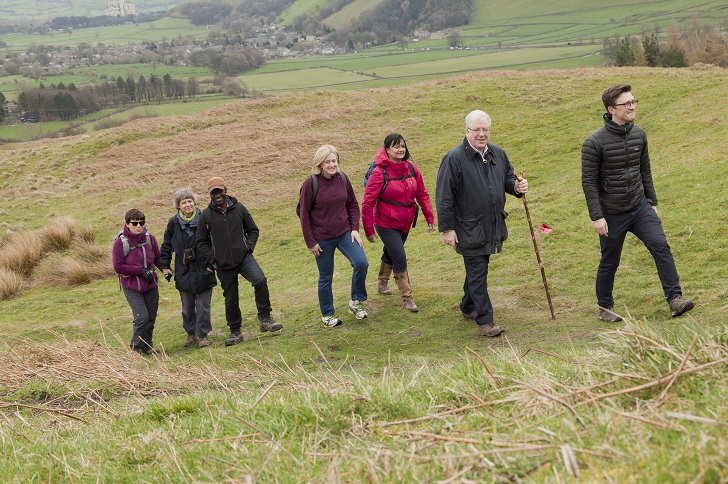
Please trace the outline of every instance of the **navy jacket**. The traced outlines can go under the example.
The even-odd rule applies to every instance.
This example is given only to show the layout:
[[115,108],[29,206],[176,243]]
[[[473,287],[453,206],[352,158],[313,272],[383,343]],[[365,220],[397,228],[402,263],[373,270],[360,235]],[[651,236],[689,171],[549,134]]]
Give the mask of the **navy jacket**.
[[516,179],[513,168],[504,150],[493,144],[488,144],[485,159],[470,144],[466,137],[462,143],[448,152],[442,159],[437,178],[436,203],[438,218],[438,231],[443,232],[455,229],[459,242],[456,247],[457,253],[465,256],[493,254],[501,251],[503,241],[509,237],[505,221],[508,214],[504,211],[506,193],[520,197],[515,191]]

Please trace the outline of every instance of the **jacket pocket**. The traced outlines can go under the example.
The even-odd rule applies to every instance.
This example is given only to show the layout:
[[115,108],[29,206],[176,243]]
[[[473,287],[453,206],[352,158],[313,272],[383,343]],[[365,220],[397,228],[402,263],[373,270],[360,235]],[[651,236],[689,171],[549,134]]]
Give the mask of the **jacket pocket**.
[[486,245],[485,230],[480,218],[469,219],[459,220],[458,225],[456,229],[456,233],[458,237],[458,245],[464,249],[474,249]]

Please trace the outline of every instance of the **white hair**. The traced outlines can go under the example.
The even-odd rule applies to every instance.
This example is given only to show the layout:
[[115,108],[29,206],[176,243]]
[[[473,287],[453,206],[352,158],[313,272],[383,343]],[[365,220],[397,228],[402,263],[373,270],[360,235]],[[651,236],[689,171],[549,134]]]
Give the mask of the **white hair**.
[[481,110],[474,110],[467,115],[465,119],[465,125],[466,129],[471,127],[474,122],[481,119],[486,121],[489,127],[491,126],[491,119],[489,115],[485,112]]

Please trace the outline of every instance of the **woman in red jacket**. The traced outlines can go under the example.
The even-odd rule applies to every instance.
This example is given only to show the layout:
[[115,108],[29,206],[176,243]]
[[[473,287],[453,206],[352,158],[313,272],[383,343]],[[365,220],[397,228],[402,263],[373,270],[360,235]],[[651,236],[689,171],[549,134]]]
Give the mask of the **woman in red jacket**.
[[420,171],[411,158],[404,139],[400,134],[392,133],[385,138],[384,145],[375,156],[376,167],[372,172],[366,185],[362,207],[362,220],[367,240],[375,242],[378,234],[384,245],[379,274],[378,292],[384,295],[393,294],[387,285],[390,276],[394,271],[394,278],[404,303],[404,308],[412,312],[420,311],[414,301],[410,285],[404,244],[408,236],[410,227],[414,226],[419,210],[417,204],[421,208],[430,232],[434,231],[434,216],[429,196]]

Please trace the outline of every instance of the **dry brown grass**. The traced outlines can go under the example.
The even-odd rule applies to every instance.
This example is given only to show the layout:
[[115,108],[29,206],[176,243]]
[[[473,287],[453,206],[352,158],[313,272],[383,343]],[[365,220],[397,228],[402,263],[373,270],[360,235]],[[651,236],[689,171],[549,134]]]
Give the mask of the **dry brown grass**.
[[[98,246],[92,246],[92,251],[86,253],[82,256],[63,255],[55,254],[49,257],[44,261],[42,270],[39,268],[39,276],[44,283],[67,286],[72,286],[90,283],[92,281],[105,278],[114,274],[107,254],[103,255],[96,253],[102,249]],[[94,260],[83,259],[89,255],[95,258]]]
[[32,232],[19,232],[12,235],[0,249],[0,268],[11,270],[26,277],[29,276],[33,269],[41,259],[43,254],[43,242],[41,237],[38,233]]
[[22,276],[11,270],[0,268],[0,300],[8,299],[17,295],[22,291],[24,284]]
[[53,252],[60,252],[69,248],[77,230],[75,218],[67,216],[55,218],[38,232],[41,239],[44,253]]
[[82,226],[76,225],[75,229],[76,231],[76,239],[80,241],[87,242],[94,242],[95,239],[93,226],[90,224],[86,224]]

